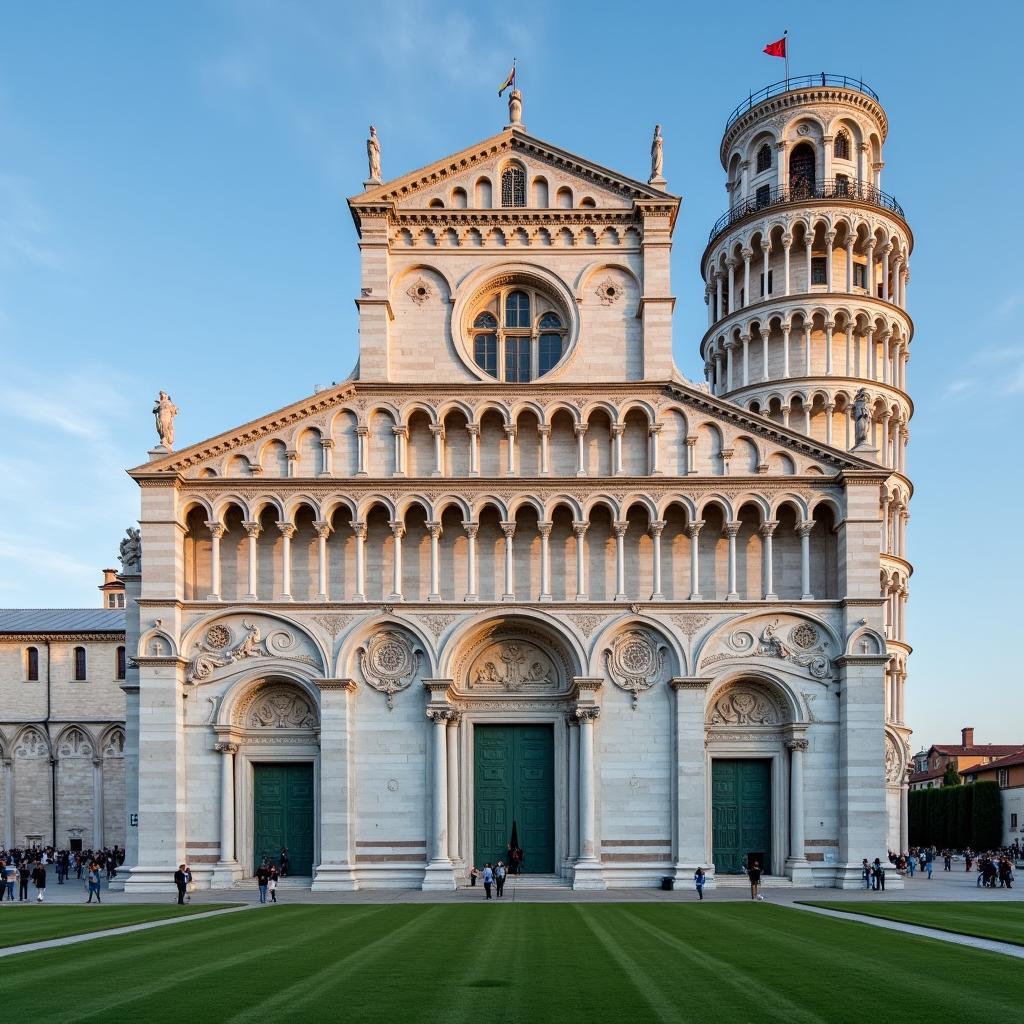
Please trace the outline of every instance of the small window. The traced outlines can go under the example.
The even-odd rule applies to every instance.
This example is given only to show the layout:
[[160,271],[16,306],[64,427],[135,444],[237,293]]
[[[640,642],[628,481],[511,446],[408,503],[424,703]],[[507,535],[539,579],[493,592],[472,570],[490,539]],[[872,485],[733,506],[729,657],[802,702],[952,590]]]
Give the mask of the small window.
[[771,148],[766,144],[761,146],[757,153],[756,162],[756,173],[760,173],[769,170],[772,162],[771,157]]
[[86,648],[78,646],[73,649],[74,673],[74,681],[85,681],[87,678],[87,669]]
[[761,282],[761,296],[766,297],[772,293],[773,289],[773,271],[769,270],[767,273],[767,289],[766,286],[765,275],[763,272],[760,276]]
[[525,383],[531,379],[531,347],[529,338],[521,337],[512,337],[505,340],[505,381],[516,383]]
[[835,180],[835,193],[837,197],[845,197],[849,195],[849,178],[847,175],[837,174]]
[[530,328],[530,302],[529,297],[525,292],[515,291],[508,295],[505,305],[505,328]]
[[855,263],[853,270],[853,279],[855,287],[866,288],[866,264]]
[[118,646],[116,650],[116,680],[124,680],[126,677],[126,650],[124,646]]
[[526,182],[524,169],[517,166],[509,166],[502,172],[501,181],[501,195],[503,207],[526,207]]
[[771,200],[771,188],[768,184],[758,187],[755,193],[755,204],[758,209],[763,208],[769,205]]
[[25,677],[27,681],[38,681],[39,677],[39,653],[37,648],[33,646],[26,648],[25,654]]
[[1008,785],[1008,777],[1009,773],[1007,768],[1000,768],[997,772],[997,781],[1000,788],[1006,788]]
[[1018,814],[1014,812],[1011,812],[1010,817],[1010,828],[1013,830],[1017,830],[1018,826]]
[[550,371],[560,360],[562,356],[562,336],[558,333],[541,333],[539,340],[539,373],[544,374]]
[[493,333],[477,334],[474,340],[474,360],[483,371],[492,377],[497,378],[497,335]]
[[826,257],[813,257],[811,263],[811,285],[823,285],[827,284],[826,266]]
[[834,142],[834,158],[848,160],[850,157],[850,142],[848,134],[844,131],[840,131],[837,135]]

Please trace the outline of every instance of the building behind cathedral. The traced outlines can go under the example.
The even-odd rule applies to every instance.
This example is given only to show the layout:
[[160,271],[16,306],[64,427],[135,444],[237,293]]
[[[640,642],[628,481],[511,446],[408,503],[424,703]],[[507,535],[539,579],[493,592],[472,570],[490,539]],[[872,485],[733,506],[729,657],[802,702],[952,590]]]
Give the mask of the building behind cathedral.
[[127,595],[126,757],[129,889],[163,889],[175,865],[187,859],[199,884],[229,885],[287,846],[294,870],[320,889],[457,885],[474,865],[507,857],[514,833],[528,873],[580,888],[647,885],[703,867],[734,875],[753,857],[773,876],[820,887],[860,885],[860,861],[906,845],[905,635],[908,401],[905,373],[913,327],[905,308],[912,236],[900,206],[880,188],[887,114],[864,83],[819,76],[764,90],[731,114],[720,146],[730,208],[712,230],[701,262],[709,324],[700,345],[708,381],[689,383],[673,364],[671,248],[681,201],[666,189],[657,137],[649,181],[638,181],[529,134],[516,91],[501,133],[391,181],[372,176],[349,202],[361,254],[358,367],[344,383],[177,452],[162,443],[131,473],[141,488],[142,567],[130,556],[122,575]]

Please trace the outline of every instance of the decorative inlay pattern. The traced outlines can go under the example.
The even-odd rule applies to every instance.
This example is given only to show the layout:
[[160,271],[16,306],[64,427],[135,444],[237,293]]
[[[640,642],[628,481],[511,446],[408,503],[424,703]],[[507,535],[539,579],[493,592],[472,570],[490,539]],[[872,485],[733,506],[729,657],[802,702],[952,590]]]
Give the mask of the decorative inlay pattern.
[[386,696],[388,709],[393,711],[395,695],[409,687],[418,668],[420,652],[414,649],[404,634],[394,630],[384,630],[372,637],[367,645],[359,650],[361,670],[368,684]]
[[651,688],[662,673],[665,664],[666,650],[664,645],[651,631],[638,629],[625,632],[616,637],[609,649],[604,652],[608,672],[615,685],[631,694],[634,710],[638,705],[639,694]]

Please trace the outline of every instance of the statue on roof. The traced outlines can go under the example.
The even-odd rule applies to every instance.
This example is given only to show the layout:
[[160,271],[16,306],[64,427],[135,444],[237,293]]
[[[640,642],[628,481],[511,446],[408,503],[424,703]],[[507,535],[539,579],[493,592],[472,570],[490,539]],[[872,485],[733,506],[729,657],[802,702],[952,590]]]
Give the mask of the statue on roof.
[[160,445],[170,452],[173,448],[174,436],[174,418],[179,412],[178,408],[173,402],[167,392],[161,390],[152,411],[154,415]]
[[367,143],[367,152],[369,168],[369,177],[368,181],[372,183],[382,183],[381,160],[381,154],[380,145],[375,126],[371,125],[369,129],[370,134]]
[[651,175],[649,179],[649,184],[665,184],[665,179],[663,173],[663,138],[660,124],[656,124],[651,145]]
[[120,541],[119,557],[122,567],[122,574],[137,574],[141,572],[141,533],[139,529],[134,527],[127,527],[126,536]]

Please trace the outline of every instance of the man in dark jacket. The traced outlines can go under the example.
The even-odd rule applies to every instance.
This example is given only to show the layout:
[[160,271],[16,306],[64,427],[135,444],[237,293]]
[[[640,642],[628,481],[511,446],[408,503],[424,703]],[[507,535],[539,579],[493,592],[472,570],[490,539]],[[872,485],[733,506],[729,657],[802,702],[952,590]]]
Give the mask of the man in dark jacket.
[[28,901],[28,887],[31,874],[27,861],[22,860],[19,867],[19,902]]
[[177,890],[177,901],[178,905],[184,905],[188,879],[186,874],[185,865],[181,864],[178,869],[174,874],[174,880]]
[[44,901],[47,877],[46,869],[39,860],[36,862],[31,875],[33,883],[37,890],[37,902],[41,903]]

